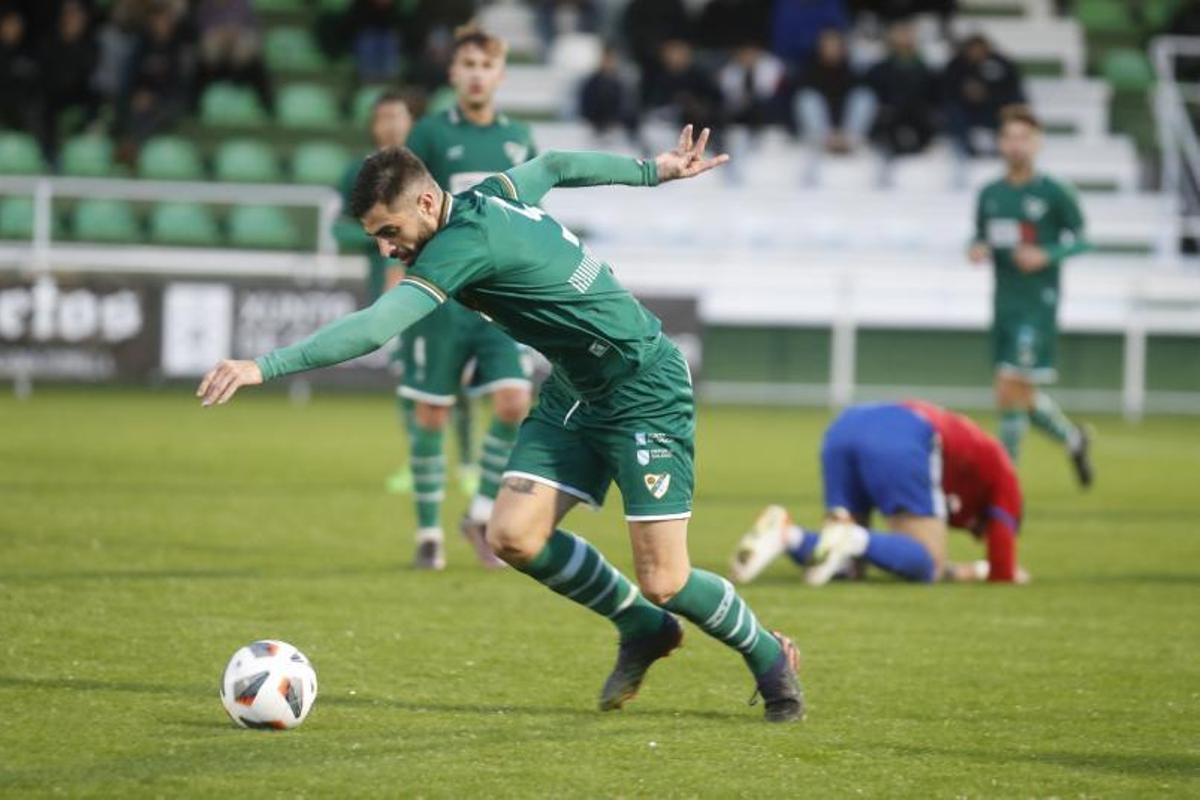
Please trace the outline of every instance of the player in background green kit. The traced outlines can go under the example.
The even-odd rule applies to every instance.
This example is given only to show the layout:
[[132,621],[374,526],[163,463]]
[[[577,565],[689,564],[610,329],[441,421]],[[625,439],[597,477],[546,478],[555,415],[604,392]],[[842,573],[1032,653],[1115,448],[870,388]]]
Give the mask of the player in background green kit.
[[[461,463],[473,464],[470,396],[491,396],[492,418],[479,459],[479,482],[460,529],[486,567],[504,566],[486,544],[485,529],[520,423],[529,411],[532,389],[526,356],[514,340],[454,300],[411,327],[401,343],[405,371],[399,395],[415,405],[410,430],[410,454],[418,526],[415,566],[437,570],[445,566],[441,514],[445,480],[444,433],[456,403]],[[504,77],[506,46],[503,41],[471,27],[457,31],[448,76],[457,96],[455,106],[419,120],[406,145],[424,163],[439,185],[452,195],[471,188],[489,176],[522,163],[536,155],[529,127],[496,111],[495,94]],[[467,368],[473,371],[467,402],[458,403],[462,376]]]
[[[679,647],[684,632],[673,614],[679,614],[742,656],[764,701],[766,719],[775,723],[803,719],[804,703],[797,676],[798,650],[786,636],[766,630],[728,580],[690,565],[686,539],[693,495],[695,408],[688,366],[678,348],[662,334],[661,322],[618,283],[611,267],[584,247],[578,238],[537,206],[552,187],[612,184],[643,186],[699,175],[729,160],[727,156],[705,157],[706,129],[695,142],[688,125],[675,149],[648,161],[599,153],[547,153],[453,197],[440,188],[417,157],[405,149],[383,150],[367,159],[355,188],[352,210],[383,251],[409,265],[405,279],[373,305],[329,324],[305,340],[250,361],[224,360],[205,375],[197,391],[205,406],[227,402],[240,387],[354,358],[381,346],[454,297],[481,312],[520,341],[542,352],[553,366],[536,408],[522,427],[487,529],[488,542],[507,563],[555,592],[611,620],[620,632],[617,660],[599,695],[600,710],[618,709],[636,694],[650,665]],[[634,586],[586,540],[558,528],[564,516],[580,501],[599,506],[614,480],[620,488],[638,583]]]
[[1058,333],[1057,316],[1060,298],[1060,265],[1066,258],[1085,251],[1084,221],[1073,190],[1035,170],[1035,160],[1041,144],[1041,128],[1038,119],[1025,106],[1010,106],[1002,111],[998,145],[1006,164],[1006,176],[985,186],[978,196],[974,239],[968,254],[973,263],[993,262],[995,279],[992,330],[995,399],[1001,416],[1000,438],[1013,462],[1017,463],[1021,439],[1029,422],[1062,444],[1070,456],[1079,482],[1086,488],[1093,480],[1088,432],[1067,417],[1055,401],[1039,386],[1056,380],[1055,353]]

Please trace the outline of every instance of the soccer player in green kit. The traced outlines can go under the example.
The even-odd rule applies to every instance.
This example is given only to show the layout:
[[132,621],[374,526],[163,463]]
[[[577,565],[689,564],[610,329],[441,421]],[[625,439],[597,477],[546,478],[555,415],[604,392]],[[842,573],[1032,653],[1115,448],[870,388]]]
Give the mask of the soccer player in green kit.
[[[410,438],[410,457],[418,522],[415,566],[440,570],[445,565],[441,513],[445,479],[444,432],[458,398],[464,369],[473,361],[474,373],[468,396],[491,396],[493,416],[480,457],[478,488],[460,528],[485,566],[504,566],[485,542],[485,527],[521,421],[530,409],[532,386],[521,349],[513,339],[452,299],[412,327],[401,342],[405,371],[399,395],[414,404]],[[528,127],[497,112],[494,97],[504,76],[506,49],[504,41],[471,27],[457,32],[448,76],[456,94],[456,104],[443,112],[423,117],[410,134],[407,146],[424,163],[440,186],[452,194],[467,190],[493,174],[524,162],[536,154]],[[471,462],[469,402],[461,404],[457,418],[468,426],[458,430],[463,462]]]
[[1088,433],[1072,421],[1039,385],[1055,380],[1055,354],[1060,286],[1060,265],[1066,258],[1087,250],[1083,218],[1072,190],[1035,170],[1035,159],[1041,143],[1041,128],[1036,116],[1025,106],[1010,106],[1002,111],[998,147],[1006,163],[1006,176],[985,186],[978,197],[975,234],[968,256],[975,264],[993,260],[995,280],[992,338],[995,398],[1001,415],[1000,438],[1015,465],[1026,426],[1030,423],[1062,444],[1070,455],[1078,480],[1086,488],[1093,480]]
[[[614,184],[645,186],[699,175],[729,160],[727,156],[705,157],[706,129],[695,142],[688,125],[675,148],[648,162],[609,154],[550,152],[488,179],[474,189],[454,196],[443,191],[409,150],[387,149],[369,157],[360,175],[352,209],[383,251],[409,265],[405,280],[370,307],[333,322],[305,340],[249,361],[224,360],[205,375],[197,391],[205,406],[227,402],[240,387],[347,360],[379,347],[454,296],[541,353],[554,365],[536,407],[522,427],[487,529],[488,542],[507,563],[554,591],[612,620],[619,632],[618,657],[598,700],[602,710],[619,708],[636,694],[649,667],[679,646],[683,634],[676,613],[741,654],[753,674],[769,722],[803,719],[804,703],[796,675],[798,652],[788,637],[764,629],[728,580],[690,565],[686,541],[693,492],[694,400],[687,364],[677,347],[661,334],[661,323],[618,283],[610,266],[588,251],[576,236],[536,206],[552,187]],[[599,506],[614,479],[620,488],[634,556],[636,587],[585,540],[557,527],[567,512],[580,501]]]

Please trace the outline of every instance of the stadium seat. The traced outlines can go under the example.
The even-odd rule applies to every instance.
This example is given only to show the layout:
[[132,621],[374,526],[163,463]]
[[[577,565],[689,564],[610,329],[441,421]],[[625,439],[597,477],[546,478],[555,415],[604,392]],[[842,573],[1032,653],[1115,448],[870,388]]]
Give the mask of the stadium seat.
[[337,127],[341,120],[334,97],[330,90],[322,85],[304,83],[285,86],[279,93],[277,103],[278,120],[283,127],[294,129],[327,129]]
[[234,139],[222,143],[215,154],[214,165],[214,176],[218,181],[255,183],[272,183],[281,181],[281,174],[275,151],[264,142],[252,139]]
[[44,168],[41,152],[35,139],[28,134],[16,132],[0,133],[0,174],[13,175],[29,175],[42,173]]
[[107,177],[113,173],[113,142],[104,135],[85,134],[73,137],[64,144],[61,155],[61,170],[64,175],[87,177]]
[[85,199],[77,204],[72,215],[71,229],[74,239],[79,240],[99,242],[131,242],[141,240],[140,229],[132,206],[129,202],[104,199]]
[[220,237],[214,217],[208,206],[193,203],[177,202],[165,203],[155,206],[150,217],[150,241],[159,244],[213,247],[220,245]]
[[332,142],[313,141],[304,143],[297,147],[292,159],[292,178],[296,183],[335,186],[341,181],[349,162],[350,157],[346,149],[340,145]]
[[1130,15],[1128,5],[1122,0],[1080,0],[1077,6],[1077,18],[1089,35],[1102,34],[1121,34],[1128,33],[1136,35]]
[[200,116],[203,123],[210,126],[227,127],[256,127],[265,124],[268,118],[254,91],[248,87],[227,83],[214,83],[207,88],[201,98]]
[[291,13],[307,11],[307,0],[253,0],[254,11],[261,13]]
[[159,136],[151,139],[144,144],[138,159],[138,175],[143,178],[161,180],[196,180],[203,179],[204,173],[199,153],[192,141],[175,136]]
[[245,205],[232,208],[228,220],[230,244],[237,247],[281,249],[299,249],[301,242],[299,232],[294,222],[285,210],[277,206],[261,205]]
[[378,85],[370,85],[359,88],[354,95],[351,105],[351,117],[355,127],[364,127],[369,124],[373,106],[377,98],[386,91],[389,87]]
[[1130,48],[1122,48],[1111,51],[1105,56],[1102,67],[1102,72],[1106,81],[1118,92],[1143,92],[1148,90],[1155,84],[1155,76],[1149,61],[1141,51]]
[[292,26],[278,26],[270,29],[266,35],[264,47],[265,61],[270,72],[317,73],[327,68],[327,61],[311,32],[304,28]]
[[34,211],[32,197],[5,197],[0,200],[0,238],[9,239],[29,239],[33,236]]

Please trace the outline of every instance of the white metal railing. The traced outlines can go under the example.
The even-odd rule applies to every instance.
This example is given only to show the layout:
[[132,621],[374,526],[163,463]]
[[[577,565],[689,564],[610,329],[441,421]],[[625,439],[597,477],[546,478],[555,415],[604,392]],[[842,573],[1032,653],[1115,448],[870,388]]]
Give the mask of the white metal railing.
[[1200,86],[1182,83],[1177,79],[1176,64],[1179,57],[1200,58],[1200,37],[1159,36],[1151,44],[1151,53],[1157,75],[1154,105],[1159,141],[1163,156],[1163,189],[1177,195],[1181,198],[1182,229],[1187,235],[1200,236],[1200,140],[1189,112],[1189,103],[1200,107]]
[[69,178],[42,176],[26,177],[0,176],[0,195],[32,196],[34,211],[30,264],[35,270],[48,271],[54,246],[52,220],[54,199],[58,197],[155,202],[191,202],[228,205],[257,204],[314,208],[317,215],[316,253],[324,257],[337,255],[337,248],[332,229],[341,209],[341,196],[332,189],[325,187],[276,184],[241,184],[210,182],[182,182],[124,179]]

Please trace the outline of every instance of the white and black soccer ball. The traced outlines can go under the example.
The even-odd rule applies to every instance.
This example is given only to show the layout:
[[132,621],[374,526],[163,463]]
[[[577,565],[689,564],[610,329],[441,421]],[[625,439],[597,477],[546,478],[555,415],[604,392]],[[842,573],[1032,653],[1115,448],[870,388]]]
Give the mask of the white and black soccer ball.
[[241,648],[234,653],[223,674],[221,686],[221,699],[225,709],[234,722],[243,727],[265,729],[289,729],[300,725],[308,715],[317,696],[317,682],[315,670],[303,653],[288,643],[276,640],[259,640]]

